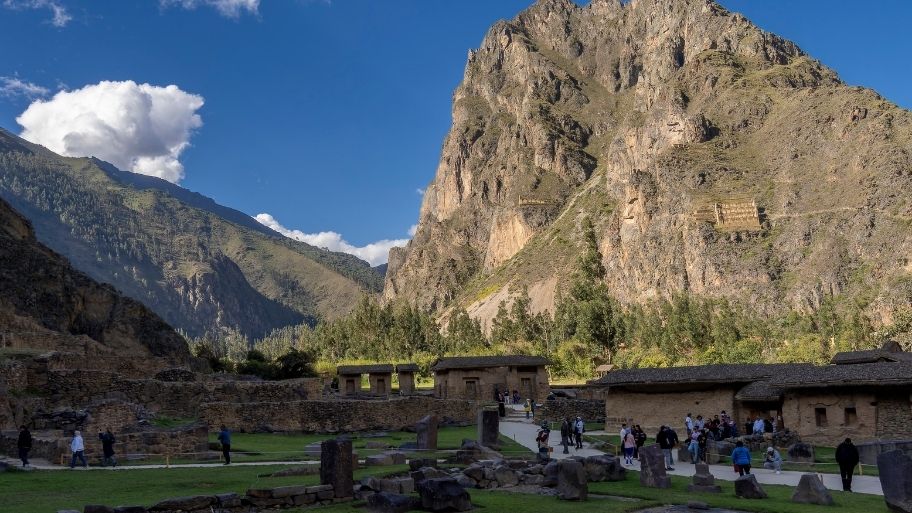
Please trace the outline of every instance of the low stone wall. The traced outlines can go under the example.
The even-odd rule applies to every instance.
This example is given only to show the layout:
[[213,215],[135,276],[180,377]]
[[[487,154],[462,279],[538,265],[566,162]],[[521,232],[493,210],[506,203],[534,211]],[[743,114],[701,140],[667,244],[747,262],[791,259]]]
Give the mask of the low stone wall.
[[[337,498],[333,486],[328,484],[311,486],[288,486],[269,489],[249,489],[245,495],[231,493],[173,498],[160,501],[150,507],[134,506],[128,507],[131,513],[244,513],[266,509],[299,509],[352,501],[352,497]],[[115,510],[109,507],[94,505],[86,505],[82,511],[97,513]]]
[[558,398],[543,402],[536,412],[536,416],[543,420],[551,422],[559,422],[568,417],[573,418],[580,416],[587,422],[605,422],[605,400],[567,399]]
[[446,400],[416,396],[400,398],[391,397],[387,400],[315,400],[276,402],[215,402],[203,404],[200,408],[200,419],[212,427],[224,424],[235,431],[250,432],[265,431],[327,433],[338,433],[374,430],[396,430],[413,427],[425,415],[436,415],[442,422],[473,423],[480,403],[463,400]]

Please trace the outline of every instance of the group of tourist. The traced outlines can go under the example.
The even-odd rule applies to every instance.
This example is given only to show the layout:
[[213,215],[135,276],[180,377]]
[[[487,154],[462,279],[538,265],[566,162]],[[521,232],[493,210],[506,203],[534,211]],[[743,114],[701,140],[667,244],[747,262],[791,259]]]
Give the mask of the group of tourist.
[[624,451],[625,464],[632,465],[634,460],[639,458],[639,450],[646,443],[647,436],[644,430],[637,424],[632,426],[628,429],[627,424],[624,423],[620,432],[621,445]]
[[701,415],[697,415],[695,419],[690,412],[686,414],[684,421],[684,425],[689,440],[695,432],[707,431],[707,435],[717,440],[730,438],[739,436],[737,425],[734,419],[723,410],[711,419],[707,420]]
[[509,390],[505,391],[495,390],[495,400],[499,403],[504,403],[507,405],[511,405],[515,404],[518,405],[522,404],[522,399],[517,389],[510,392]]
[[[116,443],[116,439],[110,428],[106,428],[106,432],[99,432],[98,437],[102,444],[102,465],[106,466],[110,465],[116,468],[117,462],[115,455],[114,444]],[[21,425],[17,441],[18,455],[24,469],[30,467],[29,457],[33,444],[34,439],[27,426]],[[74,469],[78,460],[85,469],[89,466],[85,456],[85,443],[81,431],[75,430],[73,436],[70,441],[70,450],[71,454],[70,467]]]
[[574,445],[575,449],[578,450],[583,448],[582,436],[585,431],[585,424],[581,416],[577,416],[574,420],[567,416],[561,424],[561,444],[563,447],[563,454],[569,454],[569,446]]

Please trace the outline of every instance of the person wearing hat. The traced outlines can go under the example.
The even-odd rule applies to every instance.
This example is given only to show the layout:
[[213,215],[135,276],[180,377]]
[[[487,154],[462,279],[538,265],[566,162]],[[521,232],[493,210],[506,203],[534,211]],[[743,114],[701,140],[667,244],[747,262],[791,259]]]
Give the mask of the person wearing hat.
[[780,454],[773,446],[768,447],[766,452],[764,464],[764,468],[774,470],[777,475],[781,473],[782,458]]
[[71,469],[75,468],[77,459],[81,461],[83,467],[87,469],[87,462],[84,455],[85,446],[84,445],[84,441],[80,431],[75,431],[70,445],[72,456],[70,466]]
[[860,458],[857,447],[853,444],[850,438],[846,438],[837,448],[835,452],[835,458],[839,466],[843,485],[843,490],[851,492],[852,477],[856,466],[858,465]]

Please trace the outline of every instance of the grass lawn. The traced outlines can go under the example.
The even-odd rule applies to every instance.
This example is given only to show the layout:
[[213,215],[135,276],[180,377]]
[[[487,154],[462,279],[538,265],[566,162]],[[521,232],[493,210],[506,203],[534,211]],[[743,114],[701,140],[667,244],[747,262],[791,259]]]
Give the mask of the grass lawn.
[[[250,487],[274,487],[287,485],[318,484],[318,475],[275,478],[257,477],[288,467],[284,466],[226,466],[211,468],[185,468],[109,471],[94,470],[13,472],[4,473],[0,483],[0,509],[5,513],[51,513],[63,509],[81,510],[85,504],[102,504],[110,506],[131,505],[150,505],[161,500],[174,497],[232,492],[243,493]],[[405,471],[407,466],[392,466],[381,469],[361,469],[355,472],[356,479],[366,476]]]

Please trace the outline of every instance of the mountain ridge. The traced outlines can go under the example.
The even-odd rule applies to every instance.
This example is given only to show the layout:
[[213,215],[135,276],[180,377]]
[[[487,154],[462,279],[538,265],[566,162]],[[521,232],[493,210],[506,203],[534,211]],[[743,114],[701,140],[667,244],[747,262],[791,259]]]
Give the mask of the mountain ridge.
[[[405,248],[391,250],[384,292],[386,301],[407,300],[443,313],[462,307],[487,323],[518,288],[528,287],[535,311],[549,311],[574,266],[582,218],[591,218],[597,226],[609,288],[622,304],[640,304],[681,293],[736,300],[762,315],[817,308],[828,296],[861,302],[877,321],[888,321],[895,306],[912,303],[912,268],[909,261],[912,184],[909,148],[912,131],[911,115],[867,89],[845,86],[834,72],[806,55],[796,44],[763,30],[710,0],[632,1],[594,0],[584,7],[567,0],[541,0],[511,20],[496,23],[469,55],[463,81],[453,95],[453,125],[447,136],[436,175],[424,197],[416,235]],[[749,209],[752,202],[756,213],[741,229],[705,217],[715,209]]]

